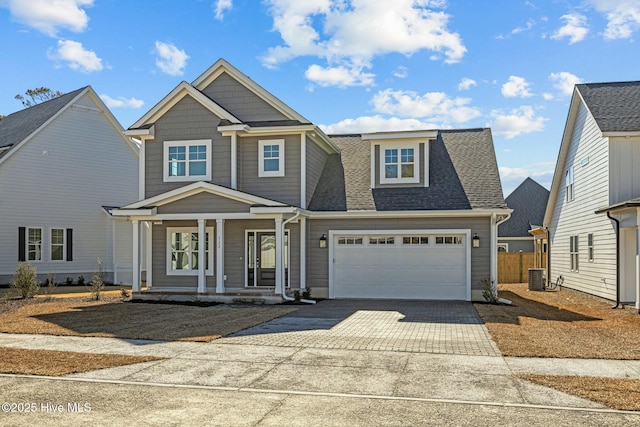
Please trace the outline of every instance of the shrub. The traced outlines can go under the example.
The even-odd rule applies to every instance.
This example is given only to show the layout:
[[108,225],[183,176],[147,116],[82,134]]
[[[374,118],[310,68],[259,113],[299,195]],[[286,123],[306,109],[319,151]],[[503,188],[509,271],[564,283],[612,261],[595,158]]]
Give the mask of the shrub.
[[120,289],[120,296],[123,301],[129,298],[130,296],[130,294],[128,290],[124,287]]
[[67,277],[66,280],[66,284],[68,285],[72,285],[73,281],[73,278],[71,277]]
[[20,262],[10,284],[12,288],[17,290],[22,298],[30,298],[36,295],[40,287],[37,277],[37,269],[28,262]]
[[80,275],[78,278],[77,284],[80,286],[86,285],[85,284],[85,279],[83,275]]
[[497,289],[494,293],[493,282],[489,277],[485,277],[485,278],[481,280],[482,290],[482,294],[486,301],[492,304],[497,304],[499,299],[497,293]]
[[50,273],[48,273],[46,281],[45,279],[46,290],[46,294],[50,296],[51,295],[53,294],[56,287],[57,286],[55,282],[55,276]]
[[311,299],[311,289],[309,286],[302,291],[302,298],[305,299]]
[[299,290],[295,290],[294,293],[294,302],[296,303],[300,303],[301,297],[300,291]]

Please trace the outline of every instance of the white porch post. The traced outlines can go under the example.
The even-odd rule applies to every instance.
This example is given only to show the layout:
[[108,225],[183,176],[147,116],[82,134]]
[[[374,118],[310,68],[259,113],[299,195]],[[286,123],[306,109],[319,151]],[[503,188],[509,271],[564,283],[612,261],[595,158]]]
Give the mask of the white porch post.
[[140,284],[140,274],[139,239],[139,219],[132,219],[133,235],[133,275],[132,292],[140,292],[141,289]]
[[113,276],[113,280],[114,284],[118,285],[118,266],[116,260],[117,255],[116,244],[116,223],[115,219],[111,216],[111,236],[112,254]]
[[496,215],[494,212],[491,217],[490,226],[490,276],[492,283],[492,289],[495,295],[497,295],[498,284],[497,269],[497,220]]
[[205,293],[206,291],[206,229],[205,225],[206,221],[205,219],[198,219],[198,285],[197,287],[198,293]]
[[300,238],[300,289],[306,289],[306,228],[306,218],[302,215],[299,220]]
[[640,311],[640,226],[636,224],[636,242],[635,273],[636,297],[635,308]]
[[280,217],[275,219],[276,250],[275,255],[275,294],[283,294],[283,274],[284,270],[283,261],[283,249],[284,245],[283,230],[283,221],[282,217]]
[[152,237],[153,225],[152,221],[148,221],[147,224],[146,247],[146,288],[149,289],[152,287],[152,272],[153,268],[152,257],[152,245],[153,239]]
[[225,286],[224,279],[225,275],[224,268],[224,227],[225,219],[216,219],[216,293],[225,293]]

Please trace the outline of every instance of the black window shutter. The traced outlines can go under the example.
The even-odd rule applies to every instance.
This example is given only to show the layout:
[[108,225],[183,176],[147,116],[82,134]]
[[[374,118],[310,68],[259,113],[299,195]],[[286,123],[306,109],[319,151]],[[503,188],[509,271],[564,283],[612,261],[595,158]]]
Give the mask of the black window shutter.
[[18,258],[19,262],[23,262],[26,261],[26,228],[24,227],[19,227],[18,246]]
[[66,261],[73,261],[73,230],[71,229],[66,229]]

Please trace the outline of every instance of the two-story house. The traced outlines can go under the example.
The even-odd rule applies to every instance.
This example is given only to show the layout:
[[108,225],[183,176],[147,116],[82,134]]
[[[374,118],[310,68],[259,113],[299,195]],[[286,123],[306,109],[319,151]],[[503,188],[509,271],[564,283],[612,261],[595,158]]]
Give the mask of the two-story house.
[[640,81],[628,82],[579,84],[575,87],[562,140],[544,221],[548,230],[550,245],[550,268],[552,277],[564,276],[563,286],[618,302],[633,303],[640,309],[640,259],[637,255],[640,251],[640,141]]
[[88,284],[93,274],[101,268],[107,282],[130,284],[132,280],[131,225],[123,218],[115,218],[110,215],[110,207],[119,206],[138,200],[138,146],[123,134],[124,130],[93,89],[88,86],[14,113],[0,121],[0,285],[9,283],[19,262],[28,262],[35,266],[41,281],[50,278],[59,283],[64,283],[69,277],[75,284],[82,275]]
[[[113,212],[130,218],[134,226],[134,298],[160,298],[229,301],[244,295],[282,301],[282,294],[311,287],[315,297],[348,298],[481,299],[481,279],[496,276],[497,224],[510,214],[503,199],[490,129],[402,131],[330,136],[221,58],[191,84],[182,82],[125,132],[141,141],[141,200]],[[146,265],[146,287],[142,290],[140,265]]]

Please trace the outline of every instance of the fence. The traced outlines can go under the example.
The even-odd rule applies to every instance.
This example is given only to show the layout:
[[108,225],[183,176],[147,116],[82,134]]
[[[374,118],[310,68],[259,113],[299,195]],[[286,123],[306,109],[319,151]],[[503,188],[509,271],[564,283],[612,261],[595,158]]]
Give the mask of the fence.
[[532,252],[498,252],[498,279],[499,283],[526,283],[528,280],[528,268],[534,268],[535,254]]

